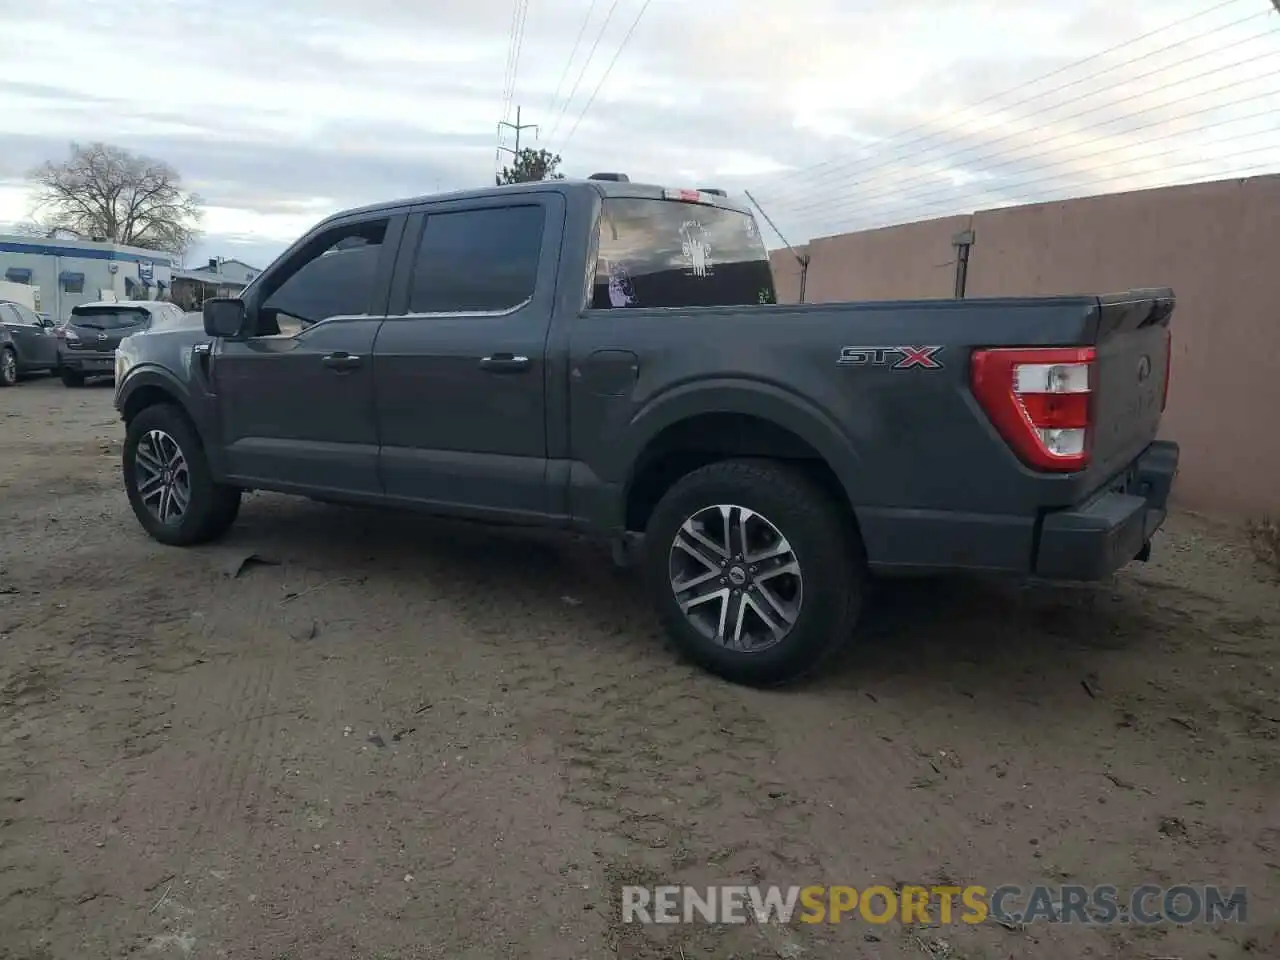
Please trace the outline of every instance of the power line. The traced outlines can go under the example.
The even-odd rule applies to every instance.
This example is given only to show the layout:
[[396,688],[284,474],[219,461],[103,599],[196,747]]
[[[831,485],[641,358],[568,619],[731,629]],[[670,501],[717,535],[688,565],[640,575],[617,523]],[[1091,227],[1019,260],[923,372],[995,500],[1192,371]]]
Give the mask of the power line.
[[[984,173],[1037,157],[1060,152],[1052,146],[1070,135],[1060,134],[1031,142],[1030,147],[1045,146],[1038,153],[1007,156],[999,162],[980,168],[982,162],[1001,156],[997,153],[976,157],[968,166],[977,168],[977,172]],[[1138,118],[1144,115],[1202,97],[1207,93],[1219,92],[1280,75],[1280,69],[1270,73],[1222,85],[1209,91],[1203,91],[1172,101],[1159,104],[1113,119],[1109,123]],[[938,184],[923,182],[930,178],[926,175],[896,180],[891,189],[881,195],[906,200],[923,196],[932,197],[938,193]],[[808,203],[788,208],[788,213],[803,216],[806,212],[820,208],[827,213],[870,202],[864,197],[848,196],[819,204]],[[1181,115],[1179,119],[1184,120],[1263,99],[1276,97],[1274,90],[1265,91],[1227,103],[1216,103]],[[1163,116],[1122,132],[1129,135],[1167,123]],[[1040,166],[1044,169],[1086,159],[1095,153],[1084,157],[1067,156]],[[1106,140],[1109,135],[1103,134],[1082,143],[1077,141],[1075,147]],[[1205,129],[1232,122],[1239,122],[1240,117],[1208,125]],[[916,183],[921,189],[903,191],[902,186]],[[1168,135],[1186,135],[1186,130]],[[946,188],[950,190],[962,189],[954,185]]]
[[[1196,158],[1162,166],[1160,170],[1152,172],[1125,171],[1103,176],[1090,175],[1087,179],[1061,174],[1006,184],[994,184],[988,191],[954,190],[949,196],[938,195],[876,196],[859,206],[864,217],[851,223],[835,215],[808,221],[819,225],[839,225],[843,231],[857,231],[991,207],[1046,202],[1068,198],[1055,195],[1064,191],[1069,197],[1077,197],[1126,190],[1152,189],[1156,186],[1204,180],[1228,179],[1235,174],[1228,171],[1207,171],[1191,180],[1176,177],[1169,183],[1152,184],[1151,177],[1167,176],[1170,172],[1211,164],[1211,160]],[[1270,152],[1271,158],[1248,166],[1249,171],[1274,173],[1280,170],[1280,143],[1269,143],[1232,152],[1231,160]],[[1108,166],[1135,165],[1175,155],[1180,151],[1168,150],[1118,161]],[[865,212],[884,199],[892,199],[896,208],[894,213],[881,216]],[[1244,135],[1222,138],[1205,146],[1217,147],[1242,139]],[[1116,185],[1111,189],[1102,189],[1109,184]],[[1280,111],[1272,110],[1271,115],[1279,115]]]
[[[1013,163],[1043,155],[1044,151],[1029,155],[1021,154],[999,158],[1008,151],[988,152],[972,156],[977,151],[1024,136],[1024,131],[1019,129],[983,143],[962,149],[945,158],[953,167],[961,165],[956,161],[964,160],[964,166],[975,167],[990,160],[998,161],[982,170],[998,169]],[[1206,90],[1201,90],[1181,98],[1156,104],[1144,109],[1119,116],[1095,125],[1106,126],[1199,99],[1207,95],[1231,89],[1277,75],[1273,72],[1259,76],[1253,76]],[[1160,88],[1167,91],[1206,77],[1276,57],[1275,51],[1269,51],[1250,58],[1172,81]],[[1150,95],[1150,91],[1142,91],[1047,121],[1057,123],[1089,116]],[[892,158],[867,171],[873,176],[839,186],[844,189],[866,184],[875,179],[874,174],[894,166]],[[802,201],[793,207],[795,212],[831,205],[829,197]],[[896,181],[895,188],[914,185],[930,178],[930,174],[912,176]],[[1068,135],[1058,134],[1052,137],[1033,141],[1028,148],[1054,142]],[[1130,134],[1165,122],[1161,119],[1136,128],[1131,128],[1120,133]],[[1071,99],[1055,106],[1065,106],[1088,97]],[[1219,109],[1222,105],[1216,104],[1206,109]],[[1158,70],[1144,75],[1149,76],[1162,72]],[[772,201],[776,206],[779,200],[775,196]],[[1187,58],[1186,63],[1198,58]],[[1253,40],[1267,34],[1258,34]],[[1103,137],[1095,137],[1090,143]],[[1034,117],[1021,118],[1029,121]],[[1193,116],[1206,111],[1197,111]]]
[[652,0],[645,0],[624,36],[607,67],[564,141],[561,148],[567,147],[579,126],[610,74],[619,57],[648,8]]
[[[1123,164],[1134,165],[1158,159],[1186,154],[1186,147],[1177,146],[1155,153],[1129,157],[1116,157],[1116,148],[1109,147],[1081,156],[1068,157],[1028,170],[1027,174],[1036,174],[1040,171],[1105,156],[1112,157],[1110,161],[1099,164],[1095,169],[1105,169]],[[1266,110],[1229,120],[1206,124],[1191,130],[1179,130],[1144,142],[1141,146],[1176,137],[1183,137],[1250,120],[1265,118],[1280,117],[1280,108],[1273,107]],[[880,203],[909,199],[917,201],[928,200],[934,196],[942,196],[943,191],[927,191],[903,194],[895,189],[860,199],[856,202],[862,210]],[[1252,130],[1207,142],[1196,142],[1199,151],[1248,138],[1257,138],[1258,132]],[[1024,188],[1061,179],[1066,173],[1047,176],[1034,176],[1029,180],[1014,180],[1008,185]],[[1273,149],[1280,158],[1280,141],[1241,151],[1236,151],[1236,155]],[[954,183],[948,188],[951,192],[967,189]],[[1141,174],[1126,174],[1126,176],[1141,176]]]
[[502,99],[497,130],[494,160],[494,173],[496,178],[499,170],[501,154],[503,149],[504,130],[511,125],[507,122],[510,115],[511,106],[514,96],[528,10],[528,0],[514,0],[512,11],[507,59],[504,75]]
[[568,59],[560,76],[549,104],[547,114],[549,116],[554,113],[565,81],[576,57],[592,15],[598,4],[598,0],[592,0],[581,24]]
[[[1078,193],[1078,187],[1063,187],[1071,192],[1065,196],[1052,196],[1023,194],[1007,197],[987,209],[1042,203],[1059,202],[1069,199],[1077,199],[1089,196],[1137,190],[1149,190],[1188,185],[1200,182],[1212,182],[1235,179],[1247,175],[1267,175],[1277,173],[1276,161],[1269,161],[1232,168],[1190,180],[1183,177],[1164,177],[1154,182],[1148,181],[1138,185],[1132,184],[1133,174],[1122,174],[1091,181],[1088,186],[1091,192],[1084,195]],[[1204,162],[1200,160],[1191,160],[1165,167],[1163,173],[1184,169]],[[1239,151],[1236,156],[1247,156],[1260,150]],[[1101,190],[1096,189],[1099,184],[1115,184],[1113,188]]]
[[513,0],[509,28],[508,42],[504,66],[499,116],[500,121],[506,119],[509,98],[511,67],[518,28],[519,14],[523,0]]
[[[1065,120],[1075,119],[1109,109],[1119,104],[1148,95],[1148,91],[1089,107],[1066,116],[1052,116],[1052,111],[1103,95],[1106,91],[1094,90],[1053,104],[1036,113],[1004,119],[1006,125],[1015,120],[1031,121],[1044,117],[1053,117],[1043,122],[1061,122]],[[886,158],[880,158],[878,163],[863,164],[863,179],[838,185],[844,188],[860,185],[875,179],[876,175],[902,161],[908,155],[905,151]],[[1233,69],[1266,57],[1271,54],[1267,53],[1245,61],[1240,61],[1176,80],[1163,89],[1168,89],[1229,69]],[[1181,67],[1193,62],[1268,35],[1273,31],[1269,26],[1267,30],[1250,37],[1242,42],[1232,42],[1197,55],[1180,60],[1177,66]],[[996,143],[1001,143],[1019,136],[1020,132],[1014,132],[980,144],[962,149],[959,156],[965,156],[979,149],[984,149]],[[1153,76],[1172,68],[1167,66],[1125,79],[1129,81],[1144,79]],[[1153,54],[1181,45],[1174,44],[1166,48],[1134,59],[1120,66],[1128,65],[1146,59]],[[989,124],[987,127],[969,128],[964,131],[968,136],[989,129]],[[806,192],[814,187],[813,183],[803,184]],[[798,188],[794,186],[787,192],[794,196]],[[946,142],[940,142],[937,148],[946,147]],[[772,199],[775,204],[779,202],[779,198],[775,195]],[[946,158],[950,160],[957,159],[954,154]],[[829,174],[818,179],[831,179]],[[1257,15],[1245,19],[1254,19]]]
[[548,137],[548,144],[554,139],[556,133],[591,62],[607,28],[621,0],[613,0],[589,53],[580,70]]
[[505,121],[509,119],[511,105],[514,97],[528,11],[528,0],[515,0],[513,7],[513,23],[504,84],[503,107],[501,120]]
[[[1110,195],[1139,190],[1156,190],[1202,183],[1220,182],[1258,176],[1273,175],[1277,173],[1276,163],[1260,163],[1219,171],[1210,176],[1190,180],[1178,177],[1144,182],[1140,185],[1118,182],[1114,188],[1080,194],[1075,187],[1063,187],[1070,192],[1057,196],[1036,195],[1005,197],[995,200],[969,203],[955,208],[954,215],[1021,206],[1064,202],[1068,200]],[[858,231],[885,228],[901,223],[912,223],[934,219],[941,214],[929,214],[922,216],[910,216],[899,220],[870,222],[857,226],[840,224],[828,230],[815,231],[808,242],[812,244],[814,240]],[[1178,169],[1179,165],[1167,169]],[[1128,178],[1113,178],[1119,180]]]
[[[1138,43],[1238,3],[1243,0],[1224,0],[1211,8],[1186,17],[1049,72],[1016,87],[981,99],[970,105],[969,109],[1000,101],[1018,90],[1039,84],[1046,80],[1131,47]],[[1267,14],[1255,12],[1246,17],[1134,57],[1047,90],[1025,96],[1010,103],[1001,104],[1001,109],[1005,111],[1039,100],[1132,65]],[[821,170],[827,171],[805,179],[796,185],[809,186],[828,181],[835,177],[868,168],[868,159],[836,158],[778,175],[775,179],[796,178],[803,174]],[[897,145],[899,157],[907,155],[908,150],[963,129],[963,124],[951,126],[941,131],[931,128],[930,122],[926,121],[914,125],[885,140],[882,146],[886,148]],[[783,195],[796,189],[794,185],[782,189]],[[909,136],[923,130],[931,131],[919,136]],[[1071,99],[1058,106],[1075,101]]]
[[[1143,41],[1243,1],[1239,0],[1223,0],[1216,5],[1115,45],[1043,74],[1014,88],[1004,90],[981,99],[969,106],[976,107],[1000,100],[1019,89],[1032,86],[1123,50]],[[847,159],[837,157],[788,172],[787,176],[808,172],[839,165]],[[890,138],[886,143],[893,143],[919,131],[930,129],[930,121],[924,121],[913,125]],[[907,141],[901,146],[909,146],[934,138],[937,133],[928,133]],[[1130,60],[1113,67],[1102,70],[1081,79],[1089,79],[1134,62]],[[1045,95],[1041,93],[1004,106],[1009,107],[1017,106]],[[1047,91],[1050,94],[1073,85],[1076,81]],[[1134,59],[1139,60],[1152,54],[1147,54]]]

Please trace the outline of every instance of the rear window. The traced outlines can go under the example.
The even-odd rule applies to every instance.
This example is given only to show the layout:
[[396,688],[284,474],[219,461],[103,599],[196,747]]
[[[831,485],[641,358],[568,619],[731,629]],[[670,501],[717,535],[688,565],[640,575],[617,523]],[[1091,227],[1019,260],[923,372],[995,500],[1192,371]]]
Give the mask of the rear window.
[[141,324],[147,319],[147,311],[135,308],[108,308],[73,308],[71,321],[74,325],[106,330],[120,329]]
[[591,301],[592,308],[734,306],[776,302],[774,286],[767,252],[753,217],[746,213],[707,205],[676,201],[627,198],[605,198],[599,228],[599,246]]

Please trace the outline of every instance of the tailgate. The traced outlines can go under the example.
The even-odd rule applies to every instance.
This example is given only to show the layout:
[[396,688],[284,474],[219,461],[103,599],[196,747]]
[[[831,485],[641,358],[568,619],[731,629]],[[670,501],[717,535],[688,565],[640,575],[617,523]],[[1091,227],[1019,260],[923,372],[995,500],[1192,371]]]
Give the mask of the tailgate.
[[1099,297],[1096,318],[1095,346],[1097,359],[1094,391],[1092,472],[1100,482],[1122,470],[1156,438],[1164,406],[1170,353],[1170,322],[1175,303],[1172,290],[1165,288]]

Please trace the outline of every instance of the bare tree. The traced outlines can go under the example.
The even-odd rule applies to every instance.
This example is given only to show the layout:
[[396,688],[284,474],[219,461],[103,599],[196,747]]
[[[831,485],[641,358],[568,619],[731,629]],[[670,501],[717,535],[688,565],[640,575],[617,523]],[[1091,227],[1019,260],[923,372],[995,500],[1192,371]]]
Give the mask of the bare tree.
[[47,162],[28,174],[36,189],[34,221],[45,232],[63,230],[85,239],[96,238],[184,255],[195,241],[202,212],[202,199],[183,189],[180,174],[168,164],[112,145],[98,142],[86,145],[72,143],[69,159],[60,163]]

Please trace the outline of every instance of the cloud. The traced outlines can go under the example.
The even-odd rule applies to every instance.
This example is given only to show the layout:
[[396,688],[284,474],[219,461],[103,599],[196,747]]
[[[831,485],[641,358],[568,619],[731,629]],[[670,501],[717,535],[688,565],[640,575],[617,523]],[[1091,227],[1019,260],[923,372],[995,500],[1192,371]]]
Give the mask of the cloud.
[[[1260,0],[1236,0],[1210,8],[1198,0],[1146,5],[1028,0],[812,0],[801,6],[754,0],[654,0],[588,111],[582,112],[643,0],[620,0],[571,103],[563,103],[613,1],[594,4],[576,63],[567,61],[589,5],[579,0],[531,0],[513,98],[540,137],[522,141],[561,152],[569,175],[621,169],[636,179],[752,190],[794,243],[817,235],[1018,201],[1215,176],[1280,162],[1275,69],[1279,22]],[[0,221],[21,219],[23,174],[37,163],[63,155],[69,141],[102,139],[167,160],[209,204],[201,253],[266,259],[310,224],[340,207],[491,182],[507,64],[513,0],[418,4],[377,0],[186,1],[116,0],[109,5],[47,0],[38,5],[0,0]],[[1077,61],[1117,44],[1113,54],[1075,67]],[[1195,18],[1143,39],[1141,35],[1189,17]]]

